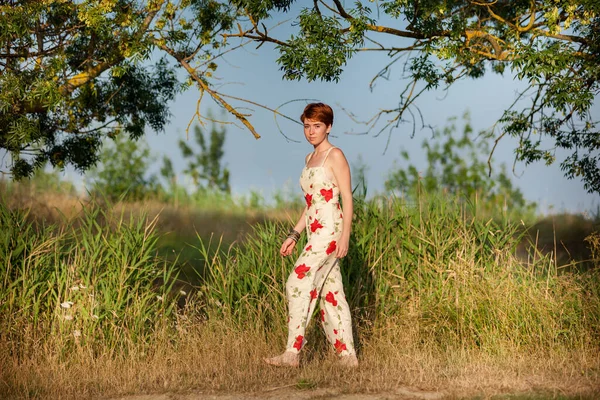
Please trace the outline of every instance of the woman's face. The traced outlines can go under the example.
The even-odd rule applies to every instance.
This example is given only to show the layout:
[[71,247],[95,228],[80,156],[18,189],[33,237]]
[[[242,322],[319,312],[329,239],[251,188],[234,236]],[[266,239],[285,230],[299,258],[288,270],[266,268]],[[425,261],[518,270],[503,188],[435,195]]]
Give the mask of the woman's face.
[[331,125],[327,126],[326,124],[322,122],[309,119],[304,119],[304,133],[307,140],[311,145],[317,146],[326,139],[331,129]]

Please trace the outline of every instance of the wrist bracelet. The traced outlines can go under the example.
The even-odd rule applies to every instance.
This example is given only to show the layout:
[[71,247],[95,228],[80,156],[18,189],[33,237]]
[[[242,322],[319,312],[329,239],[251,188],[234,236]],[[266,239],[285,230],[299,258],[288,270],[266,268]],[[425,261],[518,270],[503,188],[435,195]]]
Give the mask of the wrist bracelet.
[[300,233],[293,229],[288,233],[287,238],[289,238],[295,241],[296,243],[300,238]]

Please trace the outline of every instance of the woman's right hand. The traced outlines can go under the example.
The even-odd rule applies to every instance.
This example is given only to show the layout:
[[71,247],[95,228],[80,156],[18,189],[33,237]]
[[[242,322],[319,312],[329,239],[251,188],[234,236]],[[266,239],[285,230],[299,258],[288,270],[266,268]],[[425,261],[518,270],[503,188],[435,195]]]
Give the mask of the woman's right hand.
[[286,239],[283,243],[280,250],[280,254],[283,256],[287,256],[291,254],[296,244],[294,240],[290,238],[286,238]]

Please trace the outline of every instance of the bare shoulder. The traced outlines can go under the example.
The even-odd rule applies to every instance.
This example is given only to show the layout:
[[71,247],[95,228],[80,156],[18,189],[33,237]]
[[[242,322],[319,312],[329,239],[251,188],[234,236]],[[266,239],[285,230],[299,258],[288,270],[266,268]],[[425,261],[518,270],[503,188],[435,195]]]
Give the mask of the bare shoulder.
[[305,157],[305,164],[307,164],[311,157],[313,153],[314,152],[312,152],[308,153]]
[[337,147],[336,147],[331,150],[329,156],[334,163],[347,163],[346,157],[341,149]]

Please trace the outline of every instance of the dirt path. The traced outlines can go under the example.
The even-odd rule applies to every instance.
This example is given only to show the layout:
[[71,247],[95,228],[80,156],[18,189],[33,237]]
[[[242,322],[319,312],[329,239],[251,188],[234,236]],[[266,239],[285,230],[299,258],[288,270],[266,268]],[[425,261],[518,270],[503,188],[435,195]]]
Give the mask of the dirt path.
[[259,392],[247,393],[173,393],[141,395],[136,395],[112,398],[108,400],[231,400],[254,399],[314,400],[319,399],[354,400],[379,400],[396,399],[435,400],[447,398],[450,394],[442,392],[428,392],[405,388],[396,389],[395,391],[382,393],[348,394],[341,393],[334,389],[321,389],[299,390],[288,387],[281,387]]

